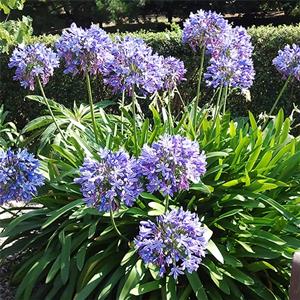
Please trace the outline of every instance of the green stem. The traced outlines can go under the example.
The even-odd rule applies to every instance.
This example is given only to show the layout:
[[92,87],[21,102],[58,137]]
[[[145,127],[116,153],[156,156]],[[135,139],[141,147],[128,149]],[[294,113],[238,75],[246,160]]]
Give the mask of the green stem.
[[199,103],[200,95],[201,83],[202,79],[203,69],[205,53],[205,47],[202,47],[200,59],[200,64],[198,76],[197,94],[196,97],[194,104],[194,114],[193,118],[195,131],[196,131],[196,123],[197,111]]
[[223,114],[227,113],[226,112],[226,108],[228,93],[228,86],[226,86],[224,90],[223,99]]
[[289,82],[290,82],[291,78],[291,74],[287,79],[281,90],[274,103],[268,115],[271,116],[269,115],[273,115],[272,114],[278,103],[278,102],[282,96],[283,94],[283,93],[287,87]]
[[137,135],[136,118],[136,96],[134,91],[133,89],[132,96],[132,106],[133,122],[134,138],[135,155],[138,155],[138,140]]
[[169,127],[169,132],[170,134],[174,133],[172,131],[174,130],[172,130],[174,126],[173,121],[171,107],[171,96],[169,91],[168,93],[168,98],[167,107],[168,111]]
[[262,130],[264,130],[267,125],[270,115],[271,116],[275,109],[278,103],[278,102],[282,96],[290,81],[292,77],[291,78],[291,74],[287,79],[281,90],[276,99],[269,113],[266,118],[262,127]]
[[96,143],[98,143],[98,138],[96,122],[95,117],[93,101],[91,85],[90,78],[88,72],[86,72],[86,81],[88,96],[90,108],[92,120],[93,129],[95,137]]
[[125,102],[125,91],[122,92],[121,108],[121,132],[123,136],[124,127],[124,123],[123,125],[124,119],[124,115],[123,111]]
[[42,95],[45,103],[46,103],[47,107],[54,122],[57,128],[57,129],[65,142],[67,143],[67,139],[65,137],[63,133],[58,125],[57,121],[49,104],[48,100],[46,96],[42,85],[39,77],[37,77],[37,81]]
[[114,229],[119,236],[121,238],[126,241],[129,241],[126,237],[122,235],[117,226],[115,222],[112,209],[110,209],[110,216],[111,222],[113,226]]
[[167,213],[169,205],[170,198],[168,194],[166,197],[165,211],[165,213]]
[[214,118],[214,124],[216,120],[216,118],[220,110],[220,103],[222,95],[222,86],[220,87],[219,88],[217,102],[217,104],[215,110],[214,116],[213,120]]

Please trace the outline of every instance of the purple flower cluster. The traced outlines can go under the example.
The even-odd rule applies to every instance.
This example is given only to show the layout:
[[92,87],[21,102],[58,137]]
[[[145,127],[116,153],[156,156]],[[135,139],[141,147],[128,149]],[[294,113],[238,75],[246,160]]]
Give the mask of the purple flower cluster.
[[39,169],[40,164],[38,160],[34,158],[34,156],[25,150],[20,149],[16,151],[12,151],[10,148],[6,151],[0,150],[0,205],[6,202],[14,200],[17,201],[24,201],[29,202],[37,193],[37,187],[42,186],[44,182],[44,177],[40,174]]
[[169,212],[156,218],[156,223],[149,221],[141,221],[139,233],[134,242],[141,258],[145,264],[152,264],[159,267],[161,277],[167,272],[176,279],[179,275],[183,274],[185,270],[190,273],[197,270],[204,256],[208,241],[205,235],[206,229],[202,225],[197,215],[188,211],[185,211],[181,208]]
[[147,191],[151,192],[160,191],[164,196],[168,195],[173,196],[176,191],[189,189],[189,181],[196,182],[200,182],[200,176],[204,174],[206,170],[206,158],[204,154],[200,152],[198,143],[178,135],[173,136],[165,135],[159,141],[152,144],[152,146],[144,145],[141,155],[138,160],[138,164],[140,169],[141,175],[145,177]]
[[75,182],[81,185],[81,191],[88,206],[96,207],[100,211],[106,212],[111,210],[115,211],[119,208],[121,203],[124,203],[126,206],[131,207],[138,196],[142,191],[141,185],[139,181],[137,169],[136,160],[132,159],[125,151],[121,150],[115,153],[105,150],[101,150],[99,154],[100,156],[100,161],[90,159],[86,158],[83,165],[80,169],[80,178],[75,179]]
[[196,51],[204,47],[210,52],[213,51],[216,46],[222,43],[223,39],[227,34],[228,29],[229,25],[227,20],[224,19],[222,15],[216,13],[211,11],[198,10],[197,13],[191,13],[188,19],[184,22],[183,37],[183,43],[188,43],[193,50]]
[[108,63],[112,61],[113,57],[111,53],[112,42],[104,30],[100,29],[98,25],[91,25],[91,27],[87,29],[80,28],[74,22],[70,28],[63,30],[61,37],[55,45],[59,56],[64,59],[66,68],[64,72],[75,75],[79,73],[87,73],[94,75],[99,74],[106,74]]
[[184,80],[185,80],[185,76],[186,70],[182,61],[171,56],[164,58],[163,68],[164,67],[165,72],[165,76],[163,79],[164,83],[163,88],[165,90],[172,90],[176,87],[178,83]]
[[292,46],[288,45],[285,46],[283,50],[279,50],[278,55],[278,56],[273,59],[273,66],[274,64],[276,68],[284,77],[285,78],[289,78],[287,77],[291,76],[295,77],[299,82],[300,78],[300,48],[297,44],[292,44]]
[[35,81],[38,76],[41,80],[43,85],[46,85],[53,74],[55,68],[59,67],[59,60],[57,54],[53,52],[50,48],[48,48],[43,44],[38,43],[26,46],[22,44],[16,48],[13,52],[8,65],[11,68],[16,67],[16,72],[13,79],[20,81],[22,87],[27,88],[34,90]]
[[213,86],[214,88],[222,86],[229,86],[234,88],[238,88],[243,90],[248,89],[252,86],[255,73],[252,58],[253,47],[249,35],[243,27],[236,27],[231,29],[230,34],[221,47],[216,47],[216,51],[211,56],[210,63],[204,76],[208,85],[209,86]]
[[112,50],[113,60],[109,67],[109,75],[105,78],[105,82],[112,87],[114,92],[126,91],[130,94],[137,89],[143,94],[153,93],[163,88],[163,79],[165,75],[164,62],[163,57],[153,53],[152,48],[148,47],[144,41],[140,39],[128,36],[123,39],[118,36]]

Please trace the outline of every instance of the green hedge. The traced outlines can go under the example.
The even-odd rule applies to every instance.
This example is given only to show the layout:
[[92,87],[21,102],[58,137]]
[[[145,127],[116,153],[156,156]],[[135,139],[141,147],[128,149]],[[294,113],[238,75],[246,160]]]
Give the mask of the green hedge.
[[[272,60],[276,55],[278,50],[288,43],[300,43],[300,26],[282,26],[278,27],[268,26],[261,26],[248,29],[255,47],[254,56],[254,61],[256,73],[256,77],[255,82],[251,90],[252,102],[247,102],[240,96],[231,97],[231,107],[235,115],[244,115],[249,109],[256,114],[265,111],[269,111],[277,94],[283,85],[283,81],[280,75],[272,65]],[[186,45],[182,45],[181,40],[181,30],[173,30],[175,31],[157,33],[141,32],[132,34],[142,38],[157,51],[164,55],[172,55],[183,60],[188,70],[187,81],[179,87],[186,101],[188,101],[195,96],[195,74],[198,59]],[[39,114],[41,109],[37,104],[24,100],[24,96],[30,93],[20,88],[19,83],[12,80],[14,71],[8,69],[7,65],[8,59],[7,55],[2,54],[0,61],[0,103],[4,103],[6,109],[11,111],[11,119],[17,122],[18,126],[23,126],[28,119],[31,119]],[[47,96],[55,99],[55,100],[68,106],[72,106],[75,101],[86,101],[86,92],[84,82],[79,76],[74,78],[63,74],[62,70],[58,70],[46,88]],[[300,104],[300,90],[298,86],[298,82],[295,82],[291,88],[286,92],[282,99],[280,104],[284,109],[287,114],[293,109],[293,103]],[[109,92],[103,88],[97,79],[93,83],[94,93],[95,100],[112,97]],[[57,36],[43,36],[32,38],[31,42],[39,40],[51,45],[57,38]]]

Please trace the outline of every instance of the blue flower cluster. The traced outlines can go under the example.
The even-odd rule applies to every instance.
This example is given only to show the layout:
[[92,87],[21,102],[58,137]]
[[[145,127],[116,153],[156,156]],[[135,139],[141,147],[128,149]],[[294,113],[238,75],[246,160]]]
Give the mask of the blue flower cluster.
[[190,273],[197,270],[205,254],[208,242],[206,232],[206,228],[202,226],[201,222],[196,214],[184,210],[181,208],[172,210],[156,218],[156,223],[150,221],[141,221],[140,226],[139,233],[134,242],[140,256],[146,265],[152,264],[159,267],[161,277],[166,273],[172,276],[176,279],[179,275],[183,274],[185,270]]
[[198,143],[178,135],[173,136],[165,135],[159,141],[152,144],[152,146],[144,145],[141,155],[138,160],[138,164],[140,168],[140,172],[145,177],[147,191],[151,192],[160,191],[164,196],[168,195],[173,196],[175,192],[189,189],[189,180],[195,183],[200,181],[200,177],[206,172],[206,158],[204,154],[200,152]]
[[300,78],[300,48],[297,44],[292,44],[292,46],[288,45],[285,46],[283,50],[279,50],[278,55],[278,56],[273,59],[273,65],[275,65],[276,69],[285,77],[283,78],[287,78],[290,76],[295,77],[299,82]]
[[163,57],[153,53],[152,48],[148,47],[142,39],[127,36],[123,39],[117,36],[112,52],[114,59],[109,68],[109,73],[105,80],[106,83],[112,87],[114,92],[125,91],[132,95],[133,90],[138,89],[143,94],[152,94],[163,87],[163,80],[165,72],[163,65],[164,60]]
[[40,174],[39,169],[40,164],[38,160],[31,154],[26,150],[22,150],[12,151],[10,148],[6,151],[0,150],[0,206],[6,202],[11,201],[24,201],[29,202],[37,193],[37,187],[42,186],[44,182],[44,177]]
[[178,83],[183,81],[185,80],[185,76],[186,70],[182,61],[171,56],[164,58],[164,60],[163,67],[165,71],[165,75],[163,79],[164,84],[163,85],[163,90],[169,91],[174,89],[177,85]]
[[208,86],[213,86],[214,88],[222,86],[228,86],[245,90],[249,89],[253,83],[255,73],[252,58],[253,47],[249,35],[243,27],[236,27],[231,29],[230,33],[220,49],[217,47],[215,52],[210,59],[210,63],[204,76],[207,82]]
[[196,14],[192,13],[190,14],[189,19],[185,20],[183,31],[183,43],[188,43],[195,52],[200,49],[204,47],[210,52],[214,51],[214,48],[221,43],[226,36],[229,25],[227,20],[224,19],[222,15],[215,12],[210,11],[198,10]]
[[245,29],[241,27],[232,27],[221,15],[214,12],[200,10],[195,14],[191,14],[189,19],[184,23],[183,38],[183,42],[189,44],[194,51],[205,47],[206,53],[210,55],[209,65],[205,74],[207,85],[215,88],[225,86],[236,88],[243,90],[248,89],[252,86],[255,74],[252,58],[253,47],[249,36]]
[[142,191],[142,188],[139,180],[137,167],[135,159],[129,157],[128,153],[122,150],[114,153],[106,150],[101,150],[99,154],[100,156],[100,161],[93,160],[88,158],[86,158],[83,165],[80,169],[80,178],[75,179],[75,182],[81,185],[81,191],[88,206],[96,207],[100,211],[106,212],[111,210],[114,211],[119,209],[121,202],[130,208],[133,205],[135,200]]
[[108,64],[113,58],[112,53],[111,55],[112,42],[104,30],[100,29],[98,25],[91,25],[91,27],[87,29],[80,28],[74,22],[70,28],[63,30],[62,34],[55,46],[60,57],[64,59],[66,67],[64,71],[66,73],[70,73],[73,75],[80,73],[86,74],[86,72],[93,75],[100,74],[106,74]]
[[22,44],[17,47],[13,52],[8,65],[11,68],[16,67],[16,72],[13,79],[20,81],[22,87],[27,88],[34,91],[35,82],[37,75],[41,80],[43,85],[46,85],[53,74],[55,68],[59,67],[59,59],[56,53],[55,53],[44,45],[39,43],[31,45],[26,45]]

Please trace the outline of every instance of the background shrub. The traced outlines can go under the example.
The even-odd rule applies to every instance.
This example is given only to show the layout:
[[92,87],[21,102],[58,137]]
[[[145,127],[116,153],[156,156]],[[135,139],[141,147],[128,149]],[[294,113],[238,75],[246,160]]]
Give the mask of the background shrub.
[[[255,45],[254,58],[254,62],[256,73],[256,78],[251,91],[252,102],[246,102],[243,96],[231,97],[230,108],[234,115],[244,116],[249,109],[256,115],[264,111],[269,111],[273,103],[283,84],[281,76],[272,64],[272,60],[277,54],[278,50],[288,43],[296,43],[300,42],[300,26],[281,26],[277,27],[269,26],[261,26],[257,27],[250,27],[249,32]],[[186,83],[180,85],[180,90],[184,97],[185,101],[189,101],[195,96],[197,57],[187,46],[181,43],[181,29],[177,29],[170,31],[157,33],[149,32],[145,32],[131,33],[132,35],[141,37],[158,52],[166,56],[171,55],[179,58],[183,60],[188,70]],[[21,127],[29,120],[39,115],[41,108],[38,104],[24,100],[24,98],[29,92],[24,90],[20,87],[18,82],[14,82],[12,79],[14,71],[7,68],[8,58],[7,54],[2,54],[0,60],[0,103],[3,103],[7,109],[11,111],[10,117]],[[84,86],[84,82],[80,77],[72,78],[63,74],[62,70],[58,70],[46,88],[46,95],[71,108],[74,101],[87,102]],[[287,91],[283,96],[278,106],[283,108],[286,114],[290,113],[293,107],[293,103],[299,104],[300,90],[296,81]],[[96,102],[102,99],[112,98],[111,93],[103,88],[97,79],[93,83],[94,95]],[[42,41],[52,46],[58,36],[48,35],[49,36],[31,37],[28,42]]]

